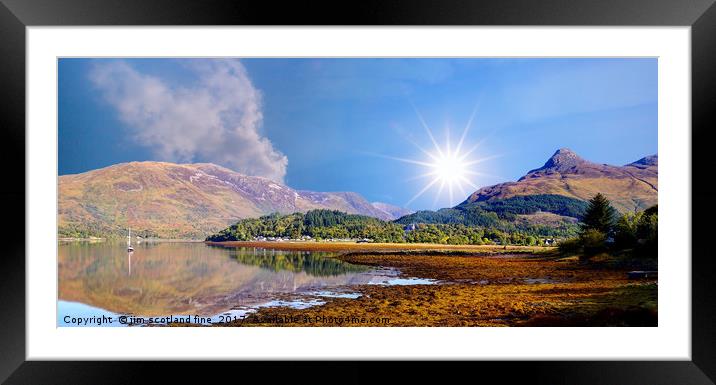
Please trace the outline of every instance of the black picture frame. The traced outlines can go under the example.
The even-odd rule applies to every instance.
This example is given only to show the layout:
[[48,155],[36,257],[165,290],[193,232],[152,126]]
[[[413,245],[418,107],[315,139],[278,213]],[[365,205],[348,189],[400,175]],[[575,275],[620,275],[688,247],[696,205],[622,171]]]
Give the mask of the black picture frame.
[[[716,192],[709,182],[713,161],[709,151],[713,141],[713,112],[716,108],[716,7],[713,0],[565,0],[417,1],[314,1],[310,2],[146,0],[2,0],[0,6],[0,75],[3,99],[0,116],[4,145],[0,155],[4,169],[0,192],[6,216],[4,238],[9,241],[0,260],[0,305],[0,379],[10,384],[136,383],[150,378],[138,373],[143,370],[160,374],[164,384],[178,378],[184,383],[205,382],[208,374],[222,372],[237,375],[246,370],[263,374],[273,382],[279,381],[276,376],[313,382],[309,373],[320,374],[316,381],[330,381],[326,368],[338,375],[341,382],[361,383],[393,376],[404,382],[433,377],[444,380],[455,373],[452,366],[436,371],[426,369],[424,365],[409,369],[402,363],[375,363],[372,369],[362,363],[264,363],[252,362],[240,364],[219,363],[117,362],[46,362],[25,360],[25,242],[25,214],[25,167],[20,166],[25,157],[25,69],[26,27],[48,25],[338,25],[426,25],[685,26],[691,26],[692,82],[692,201],[692,269],[692,361],[618,362],[470,362],[468,371],[485,379],[497,375],[501,382],[527,378],[531,383],[707,384],[716,381],[716,285],[712,283],[716,268],[707,242],[708,218],[714,218],[714,206],[708,203]],[[689,258],[686,249],[684,255],[668,257]]]

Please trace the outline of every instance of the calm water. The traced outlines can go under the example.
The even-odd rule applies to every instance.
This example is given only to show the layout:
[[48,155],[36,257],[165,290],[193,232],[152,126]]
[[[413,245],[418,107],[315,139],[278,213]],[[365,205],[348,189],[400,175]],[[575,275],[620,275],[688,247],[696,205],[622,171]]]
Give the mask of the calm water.
[[[71,242],[59,245],[59,281],[58,326],[82,326],[67,321],[67,316],[73,318],[130,315],[149,317],[176,315],[193,315],[215,317],[224,314],[242,315],[263,306],[276,306],[307,307],[324,303],[321,299],[332,297],[356,298],[359,294],[351,292],[344,286],[366,284],[419,284],[432,283],[424,280],[397,277],[397,270],[374,269],[342,262],[325,253],[269,250],[256,248],[227,248],[207,246],[202,243],[143,243],[136,245],[134,252],[128,254],[124,244],[106,243]],[[87,326],[100,326],[95,323]]]

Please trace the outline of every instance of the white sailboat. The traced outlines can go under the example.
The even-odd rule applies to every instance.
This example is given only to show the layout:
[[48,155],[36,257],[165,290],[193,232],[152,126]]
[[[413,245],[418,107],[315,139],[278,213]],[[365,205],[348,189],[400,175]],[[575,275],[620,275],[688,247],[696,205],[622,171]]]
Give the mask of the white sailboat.
[[131,252],[134,250],[132,246],[131,245],[131,228],[128,229],[127,245],[127,249],[130,253]]

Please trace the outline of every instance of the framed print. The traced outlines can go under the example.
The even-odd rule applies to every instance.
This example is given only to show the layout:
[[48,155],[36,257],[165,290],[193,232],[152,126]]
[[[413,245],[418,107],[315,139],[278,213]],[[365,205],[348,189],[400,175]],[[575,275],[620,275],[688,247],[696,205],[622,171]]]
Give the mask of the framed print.
[[[264,360],[461,360],[490,373],[514,372],[544,383],[711,383],[716,378],[711,277],[714,271],[707,245],[709,146],[716,12],[711,2],[605,4],[447,3],[437,11],[430,4],[359,4],[354,11],[324,18],[310,8],[273,10],[253,3],[110,3],[5,1],[2,10],[5,96],[6,163],[14,165],[25,158],[25,167],[7,167],[6,202],[24,201],[26,205],[9,204],[9,252],[3,262],[2,373],[9,383],[131,382],[137,367],[170,371],[169,365],[113,361]],[[292,367],[287,379],[320,363],[245,363],[247,370]],[[354,364],[335,362],[333,368],[359,382],[370,379]],[[421,370],[405,369],[407,378],[421,378]]]

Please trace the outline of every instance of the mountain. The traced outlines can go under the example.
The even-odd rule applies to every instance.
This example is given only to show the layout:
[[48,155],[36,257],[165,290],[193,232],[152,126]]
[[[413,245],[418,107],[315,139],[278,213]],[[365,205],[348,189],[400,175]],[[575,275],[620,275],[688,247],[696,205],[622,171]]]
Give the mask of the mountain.
[[352,192],[317,192],[296,190],[262,177],[247,176],[213,164],[177,164],[162,162],[130,162],[77,174],[59,176],[58,219],[58,231],[61,236],[119,235],[124,233],[129,225],[137,235],[148,237],[179,238],[202,238],[242,218],[255,217],[274,212],[284,213],[303,212],[314,209],[328,209],[369,216],[389,220],[393,215],[374,206],[360,195]]
[[614,207],[623,212],[651,207],[657,203],[658,187],[658,157],[654,155],[646,157],[624,166],[614,166],[587,161],[568,149],[563,148],[557,151],[542,167],[532,170],[515,182],[509,182],[481,188],[472,194],[462,203],[452,208],[446,208],[435,211],[421,211],[399,218],[396,222],[403,224],[420,223],[463,224],[463,225],[492,227],[505,230],[537,231],[545,235],[552,234],[559,236],[575,233],[578,220],[587,208],[587,202],[599,191],[610,199]]
[[413,213],[414,211],[404,208],[396,206],[381,202],[371,202],[372,206],[381,211],[385,213],[390,220],[394,220]]
[[515,182],[509,182],[482,188],[473,193],[461,205],[479,202],[487,202],[520,196],[543,195],[557,195],[586,201],[599,192],[606,196],[615,208],[622,212],[629,212],[635,209],[644,209],[658,203],[658,155],[652,155],[623,166],[616,166],[595,163],[585,160],[569,149],[563,148],[556,151],[542,167],[532,170]]

